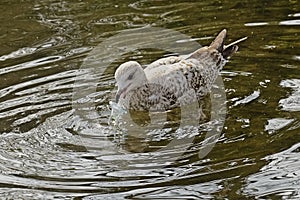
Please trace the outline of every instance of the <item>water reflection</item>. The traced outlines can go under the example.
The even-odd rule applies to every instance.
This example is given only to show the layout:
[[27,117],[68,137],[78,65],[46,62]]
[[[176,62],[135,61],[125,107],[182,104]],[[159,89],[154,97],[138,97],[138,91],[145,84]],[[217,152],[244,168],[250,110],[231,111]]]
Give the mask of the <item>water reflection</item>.
[[295,120],[293,119],[277,118],[272,118],[274,119],[269,119],[266,126],[265,127],[265,131],[268,131],[269,134],[271,134],[287,126],[293,122]]
[[258,198],[270,198],[275,197],[283,199],[300,199],[300,168],[299,170],[300,162],[300,156],[299,152],[300,148],[300,143],[294,145],[290,148],[284,151],[268,156],[265,158],[269,163],[265,166],[257,173],[252,175],[247,178],[247,185],[244,189],[244,192],[250,195],[256,196]]
[[292,89],[292,93],[289,97],[282,99],[279,101],[279,105],[282,110],[289,111],[293,111],[295,112],[300,111],[300,79],[294,79],[290,80],[282,80],[280,84],[283,87]]

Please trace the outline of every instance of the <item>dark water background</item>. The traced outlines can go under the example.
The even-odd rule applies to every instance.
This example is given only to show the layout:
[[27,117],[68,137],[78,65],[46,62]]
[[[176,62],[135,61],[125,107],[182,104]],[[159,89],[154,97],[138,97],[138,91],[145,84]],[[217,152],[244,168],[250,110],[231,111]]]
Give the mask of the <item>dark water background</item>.
[[[0,2],[0,195],[0,199],[195,199],[300,199],[300,78],[299,74],[300,50],[300,9],[298,1],[172,1],[152,0],[130,1],[63,1],[49,0],[35,1],[5,0]],[[73,98],[74,90],[81,87],[79,80],[87,80],[81,69],[82,64],[91,51],[108,38],[127,30],[150,26],[178,31],[189,36],[202,45],[207,45],[220,29],[227,28],[229,42],[248,35],[248,40],[241,44],[239,52],[233,56],[222,72],[227,102],[227,110],[225,123],[218,141],[210,153],[201,160],[198,156],[206,130],[198,127],[169,133],[167,128],[153,132],[143,138],[132,137],[127,134],[116,137],[116,130],[107,124],[110,113],[109,103],[115,90],[113,74],[119,63],[132,59],[145,64],[166,55],[166,52],[143,49],[128,53],[109,66],[104,73],[98,75],[97,91],[93,94],[86,94],[96,97],[97,124],[82,119],[75,112]],[[167,151],[157,151],[177,137],[191,136],[195,137],[187,149],[177,146]],[[179,153],[180,159],[172,159]]]

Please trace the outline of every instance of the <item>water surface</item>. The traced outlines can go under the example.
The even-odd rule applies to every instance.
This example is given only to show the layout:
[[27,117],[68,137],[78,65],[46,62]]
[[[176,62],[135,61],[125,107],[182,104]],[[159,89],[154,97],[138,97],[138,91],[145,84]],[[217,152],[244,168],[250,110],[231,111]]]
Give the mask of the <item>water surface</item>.
[[[52,0],[34,1],[15,1],[1,1],[0,55],[0,196],[4,199],[73,199],[226,199],[299,199],[300,161],[299,151],[300,103],[299,51],[300,39],[299,32],[300,16],[298,1],[226,1],[222,2],[214,1],[199,2],[195,1],[156,1],[152,0],[132,1],[56,1]],[[148,26],[178,31],[192,39],[179,42],[183,45],[193,41],[206,46],[216,34],[225,27],[228,31],[228,42],[248,35],[248,40],[241,44],[239,52],[232,57],[223,70],[220,77],[224,85],[224,90],[216,85],[213,98],[222,98],[221,92],[225,90],[226,101],[224,121],[212,121],[211,107],[215,106],[209,99],[203,104],[203,111],[206,115],[195,125],[181,126],[178,111],[168,112],[168,122],[162,126],[148,128],[146,134],[137,127],[127,134],[109,124],[110,108],[109,104],[115,92],[114,71],[120,63],[130,60],[136,60],[145,65],[161,57],[183,52],[184,48],[174,52],[168,52],[153,48],[141,48],[127,53],[110,63],[109,67],[97,66],[102,72],[94,73],[82,67],[86,60],[99,45],[116,35]],[[209,142],[205,136],[216,127],[220,130],[216,143],[208,154],[201,157],[199,153]],[[78,90],[83,98],[74,101]],[[85,105],[79,113],[77,105]],[[148,120],[138,116],[142,123]],[[168,38],[161,36],[161,43]],[[125,40],[119,44],[131,43]],[[145,45],[150,44],[145,37]]]

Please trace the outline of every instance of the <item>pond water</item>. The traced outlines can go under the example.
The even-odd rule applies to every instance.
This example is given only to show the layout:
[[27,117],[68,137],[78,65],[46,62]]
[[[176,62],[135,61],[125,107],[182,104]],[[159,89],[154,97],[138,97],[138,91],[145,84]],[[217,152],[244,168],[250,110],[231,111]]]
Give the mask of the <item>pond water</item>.
[[[39,1],[3,0],[0,4],[0,45],[0,199],[291,199],[300,199],[300,50],[300,14],[298,1],[178,1],[142,0],[110,1],[106,0],[70,1],[45,0]],[[144,115],[135,113],[128,116],[134,125],[126,131],[115,124],[117,120],[127,120],[123,118],[110,120],[111,109],[110,104],[116,91],[114,73],[118,65],[129,60],[136,60],[144,65],[164,56],[187,53],[198,45],[207,45],[217,33],[225,27],[228,31],[228,43],[248,35],[248,40],[241,43],[239,51],[230,60],[224,68],[213,89],[212,93],[201,105],[203,116],[199,118],[194,111],[200,109],[198,104],[179,110]]]

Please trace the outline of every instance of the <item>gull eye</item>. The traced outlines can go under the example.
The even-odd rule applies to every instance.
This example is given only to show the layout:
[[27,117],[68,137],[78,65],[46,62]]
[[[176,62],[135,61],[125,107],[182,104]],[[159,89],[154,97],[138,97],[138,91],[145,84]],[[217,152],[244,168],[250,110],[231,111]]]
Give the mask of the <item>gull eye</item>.
[[134,73],[131,73],[128,77],[127,79],[130,80],[132,80],[134,75]]

